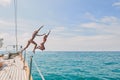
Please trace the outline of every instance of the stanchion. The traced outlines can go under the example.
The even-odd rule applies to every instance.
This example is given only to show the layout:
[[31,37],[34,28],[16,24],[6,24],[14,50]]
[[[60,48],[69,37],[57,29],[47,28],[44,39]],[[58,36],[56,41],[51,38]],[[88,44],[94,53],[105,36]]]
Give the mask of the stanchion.
[[29,76],[29,80],[31,80],[31,76],[32,64],[32,60],[33,56],[30,56],[30,67]]

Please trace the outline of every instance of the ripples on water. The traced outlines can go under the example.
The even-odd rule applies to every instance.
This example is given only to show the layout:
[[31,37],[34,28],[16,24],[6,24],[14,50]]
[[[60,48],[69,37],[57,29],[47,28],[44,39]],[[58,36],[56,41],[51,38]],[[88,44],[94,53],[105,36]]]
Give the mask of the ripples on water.
[[[37,52],[34,56],[34,58],[39,67],[43,74],[46,80],[120,80],[120,52]],[[33,63],[32,73],[33,77],[34,80],[41,80],[41,79]]]

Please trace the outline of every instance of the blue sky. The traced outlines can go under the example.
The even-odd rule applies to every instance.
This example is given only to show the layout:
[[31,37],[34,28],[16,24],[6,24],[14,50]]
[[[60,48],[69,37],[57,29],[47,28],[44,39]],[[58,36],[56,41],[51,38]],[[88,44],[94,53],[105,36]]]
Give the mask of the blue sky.
[[[81,51],[94,51],[115,50],[120,50],[120,41],[119,43],[120,37],[119,39],[120,31],[120,14],[119,16],[120,10],[120,0],[43,0],[17,0],[18,4],[18,30],[19,44],[25,45],[28,39],[30,38],[33,31],[38,28],[42,25],[46,26],[41,30],[40,34],[46,32],[51,28],[52,32],[45,46],[46,46],[46,50],[53,50],[51,51],[58,50],[63,50],[70,51],[68,50]],[[4,38],[4,46],[11,44],[14,44],[14,8],[13,1],[15,0],[0,0],[0,37]],[[40,42],[41,38],[38,37],[35,39],[38,44]],[[32,44],[30,48],[28,49],[30,49],[34,48]],[[8,40],[6,39],[11,36],[12,37]]]

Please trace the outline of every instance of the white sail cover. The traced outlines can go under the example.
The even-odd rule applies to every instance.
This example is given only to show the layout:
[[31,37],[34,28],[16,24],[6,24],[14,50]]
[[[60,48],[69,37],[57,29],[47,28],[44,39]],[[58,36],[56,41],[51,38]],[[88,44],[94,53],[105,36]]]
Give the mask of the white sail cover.
[[0,49],[2,47],[3,43],[3,38],[0,38]]

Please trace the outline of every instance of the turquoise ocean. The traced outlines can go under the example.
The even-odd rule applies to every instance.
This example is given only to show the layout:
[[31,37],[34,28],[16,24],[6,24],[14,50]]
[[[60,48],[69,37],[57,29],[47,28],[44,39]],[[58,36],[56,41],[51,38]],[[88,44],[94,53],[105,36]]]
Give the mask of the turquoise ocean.
[[[88,52],[89,51],[85,52],[84,50],[84,52],[66,51],[54,51],[48,52],[50,51],[47,51],[43,52],[36,52],[33,56],[34,61],[35,61],[42,73],[45,78],[45,80],[120,80],[120,52],[105,52],[98,52],[94,51]],[[32,64],[32,74],[33,80],[42,80],[34,64]],[[29,64],[29,57],[27,53],[27,58]],[[29,54],[32,54],[32,52],[29,52]]]
[[[27,52],[26,58],[26,62],[27,60],[29,66],[30,61],[30,57],[32,54],[33,58],[34,62],[35,62],[43,75],[45,79],[46,80],[120,80],[120,51],[99,51],[101,52],[93,51],[89,51],[91,52],[85,51],[81,52],[83,51],[78,52],[74,51],[46,51],[42,52],[37,52],[34,54],[31,52]],[[34,63],[32,63],[32,74],[33,80],[42,80],[36,67]],[[0,54],[3,53],[2,51]]]

